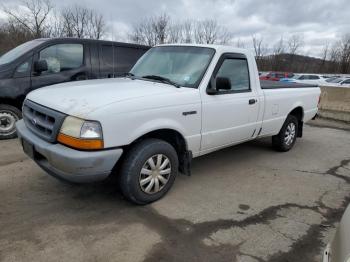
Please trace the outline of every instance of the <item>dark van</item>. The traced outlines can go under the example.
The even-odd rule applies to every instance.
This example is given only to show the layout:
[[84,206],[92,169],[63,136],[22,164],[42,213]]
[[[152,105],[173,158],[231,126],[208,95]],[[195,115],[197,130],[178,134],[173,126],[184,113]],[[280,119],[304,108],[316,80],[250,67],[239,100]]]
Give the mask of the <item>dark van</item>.
[[57,39],[38,39],[27,42],[11,50],[0,57],[0,140],[16,137],[15,122],[21,118],[21,107],[26,95],[31,91],[38,88],[64,82],[89,79],[108,78],[117,77],[129,71],[137,61],[149,48],[146,46],[124,43],[106,41],[82,39],[64,38]]

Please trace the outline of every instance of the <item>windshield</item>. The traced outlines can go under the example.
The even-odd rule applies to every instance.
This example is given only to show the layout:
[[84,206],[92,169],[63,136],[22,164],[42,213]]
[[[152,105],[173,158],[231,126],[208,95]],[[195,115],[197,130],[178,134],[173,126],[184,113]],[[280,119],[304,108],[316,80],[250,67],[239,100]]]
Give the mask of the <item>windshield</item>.
[[28,51],[42,43],[41,41],[33,40],[20,45],[13,49],[9,51],[0,57],[0,65],[2,65],[10,63]]
[[294,76],[290,78],[292,79],[298,79],[302,76],[300,75],[294,75]]
[[216,50],[210,48],[183,46],[162,46],[150,49],[135,65],[130,72],[136,77],[153,76],[158,76],[166,78],[179,85],[185,87],[197,87],[203,76]]

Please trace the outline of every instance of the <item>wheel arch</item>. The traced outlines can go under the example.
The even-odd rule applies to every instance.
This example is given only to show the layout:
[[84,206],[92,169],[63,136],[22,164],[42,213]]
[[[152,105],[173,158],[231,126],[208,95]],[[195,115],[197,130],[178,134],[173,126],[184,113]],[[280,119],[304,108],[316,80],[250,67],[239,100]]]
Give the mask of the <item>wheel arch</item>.
[[171,145],[172,145],[177,153],[179,161],[179,170],[186,174],[189,172],[187,164],[192,158],[192,153],[188,150],[188,146],[185,138],[182,133],[177,130],[170,128],[159,128],[161,129],[156,129],[148,132],[142,135],[141,135],[124,149],[127,150],[137,143],[145,139],[152,138],[159,139],[169,143]]
[[0,97],[0,104],[6,105],[10,105],[15,107],[19,110],[22,111],[22,105],[23,101],[20,99],[3,98]]
[[288,116],[291,115],[297,118],[298,122],[298,128],[297,137],[302,137],[303,133],[303,127],[304,121],[303,123],[304,115],[304,110],[302,106],[296,106],[288,115]]

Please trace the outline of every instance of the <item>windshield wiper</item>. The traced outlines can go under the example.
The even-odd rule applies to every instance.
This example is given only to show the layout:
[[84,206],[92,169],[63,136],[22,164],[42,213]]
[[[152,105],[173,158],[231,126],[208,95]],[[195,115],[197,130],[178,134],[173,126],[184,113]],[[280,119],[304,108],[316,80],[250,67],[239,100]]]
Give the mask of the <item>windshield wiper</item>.
[[122,74],[121,77],[125,77],[133,79],[135,78],[135,75],[132,73],[129,72]]
[[159,81],[163,83],[169,84],[174,86],[178,88],[180,88],[180,85],[167,78],[161,76],[153,75],[148,75],[140,77],[142,78],[151,79]]

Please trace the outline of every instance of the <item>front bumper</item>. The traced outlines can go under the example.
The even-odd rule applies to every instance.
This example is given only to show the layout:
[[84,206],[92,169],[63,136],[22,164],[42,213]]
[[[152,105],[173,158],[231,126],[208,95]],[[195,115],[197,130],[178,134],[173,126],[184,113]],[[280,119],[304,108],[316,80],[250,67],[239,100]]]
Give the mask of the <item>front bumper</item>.
[[32,151],[31,155],[26,152],[39,166],[49,174],[57,178],[76,183],[85,183],[99,181],[106,179],[111,173],[113,168],[123,153],[123,149],[116,149],[96,151],[80,151],[69,148],[60,144],[51,144],[33,134],[26,126],[23,120],[19,120],[16,125],[18,136],[23,145],[24,142],[32,146]]

